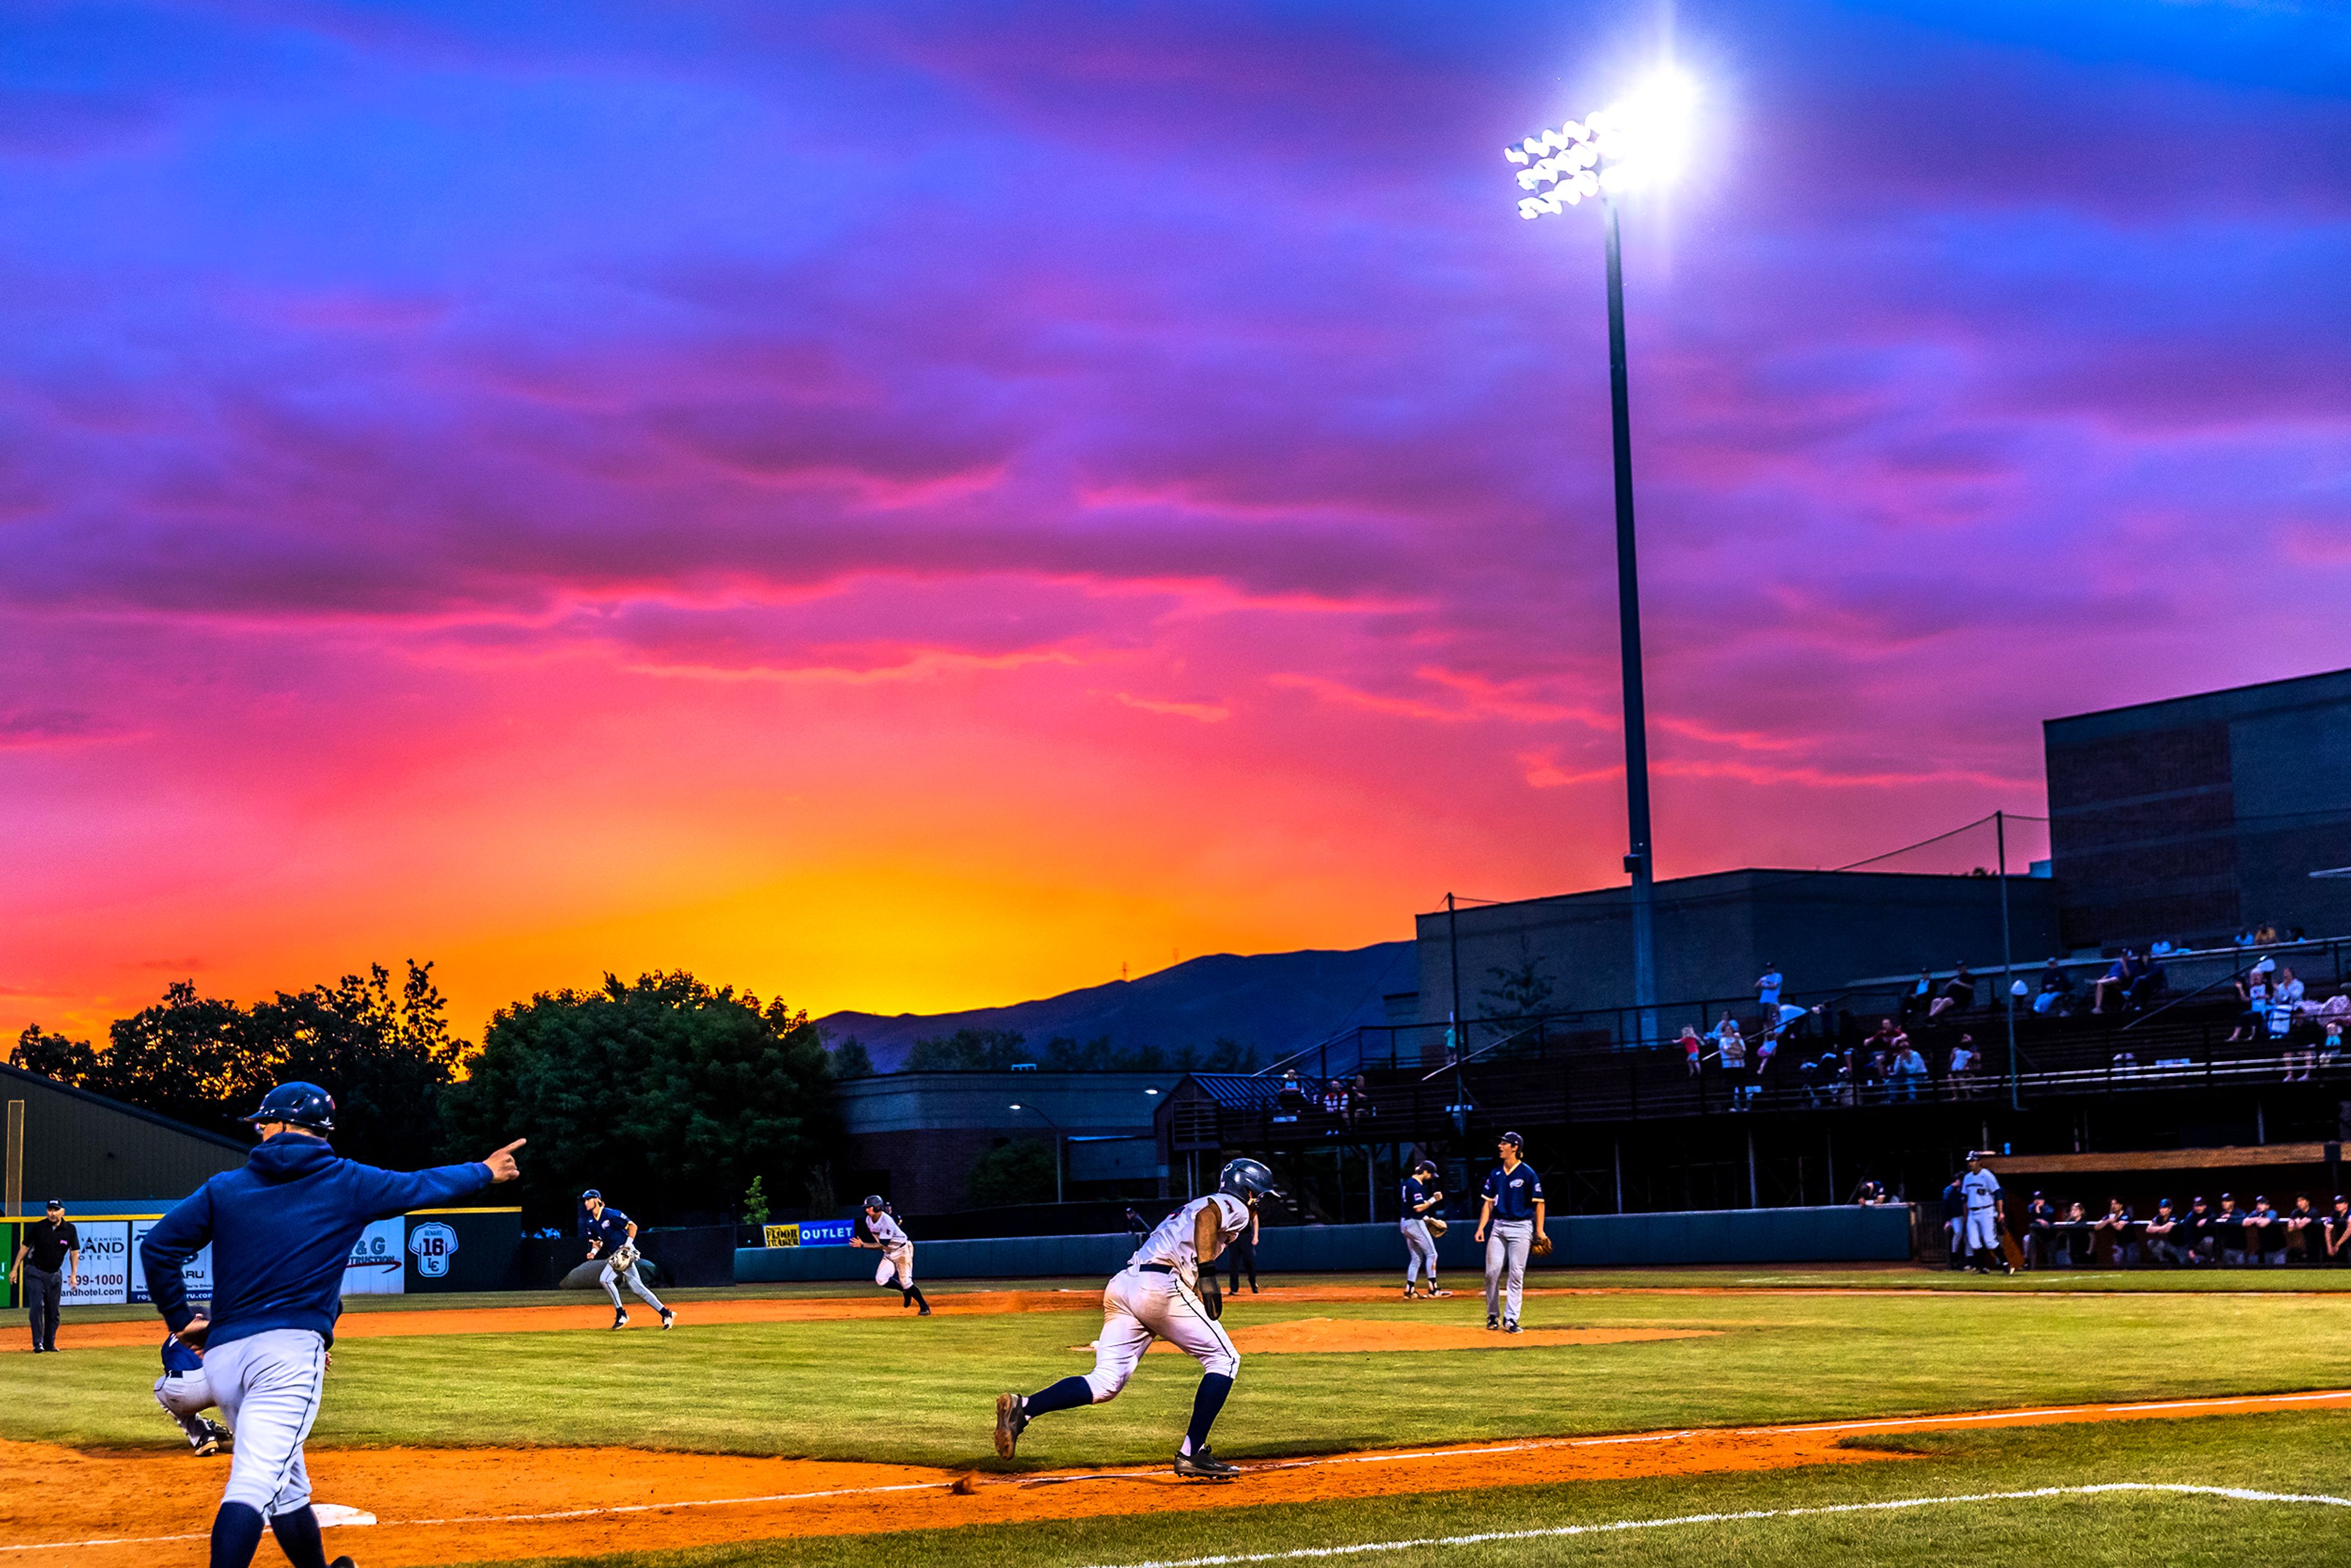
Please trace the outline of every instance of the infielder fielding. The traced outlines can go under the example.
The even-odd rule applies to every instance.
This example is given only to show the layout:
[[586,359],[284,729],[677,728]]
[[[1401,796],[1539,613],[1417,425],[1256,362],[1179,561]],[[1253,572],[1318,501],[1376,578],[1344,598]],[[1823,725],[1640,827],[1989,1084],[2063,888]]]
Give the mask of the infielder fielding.
[[[346,1264],[367,1224],[420,1207],[443,1206],[518,1176],[515,1141],[481,1162],[404,1174],[387,1172],[338,1157],[322,1134],[333,1129],[334,1102],[316,1084],[296,1082],[275,1087],[249,1118],[263,1140],[242,1168],[214,1176],[155,1225],[141,1246],[152,1300],[175,1337],[204,1353],[205,1379],[235,1437],[229,1478],[211,1532],[210,1568],[248,1568],[266,1523],[294,1568],[328,1568],[302,1449],[318,1413]],[[212,1245],[214,1290],[209,1319],[189,1306],[182,1268],[208,1242]]]
[[914,1243],[889,1211],[886,1202],[880,1195],[869,1195],[865,1199],[850,1244],[856,1248],[872,1247],[881,1249],[883,1255],[875,1274],[876,1286],[897,1289],[902,1294],[902,1305],[918,1305],[920,1317],[933,1315],[926,1301],[914,1282]]
[[1514,1132],[1504,1132],[1497,1142],[1500,1163],[1483,1184],[1481,1217],[1474,1239],[1486,1246],[1487,1328],[1520,1333],[1520,1318],[1525,1270],[1531,1249],[1548,1254],[1551,1245],[1545,1228],[1546,1204],[1539,1174],[1520,1158],[1524,1139]]
[[2001,1271],[2013,1274],[2014,1269],[2001,1254],[2000,1225],[2004,1218],[2004,1201],[1997,1176],[1984,1166],[1981,1152],[1970,1152],[1966,1174],[1959,1181],[1965,1206],[1965,1244],[1970,1256],[1970,1271],[1989,1273],[1996,1261]]
[[[1435,1214],[1446,1196],[1437,1186],[1438,1172],[1434,1163],[1423,1158],[1402,1185],[1400,1228],[1408,1252],[1404,1296],[1410,1300],[1422,1293],[1426,1298],[1450,1297],[1452,1292],[1439,1289],[1437,1282],[1437,1255],[1435,1237],[1441,1235],[1445,1222]],[[1416,1284],[1425,1281],[1425,1291],[1416,1292]]]
[[1259,1199],[1276,1191],[1269,1168],[1253,1159],[1234,1159],[1220,1171],[1217,1192],[1188,1203],[1164,1220],[1104,1290],[1104,1323],[1095,1345],[1097,1364],[1090,1375],[1066,1378],[1034,1395],[1002,1394],[996,1403],[996,1448],[1000,1456],[1013,1458],[1019,1437],[1031,1421],[1048,1413],[1112,1400],[1123,1389],[1154,1339],[1165,1338],[1199,1362],[1203,1370],[1189,1426],[1173,1463],[1176,1476],[1195,1479],[1230,1479],[1240,1470],[1213,1456],[1207,1437],[1238,1374],[1238,1354],[1219,1322],[1223,1304],[1213,1265],[1222,1249],[1249,1226]]
[[174,1335],[167,1332],[162,1345],[162,1374],[152,1386],[158,1404],[174,1419],[188,1438],[194,1457],[211,1457],[231,1439],[231,1431],[204,1416],[203,1412],[215,1404],[200,1354]]
[[633,1244],[639,1228],[625,1214],[606,1205],[599,1190],[590,1188],[581,1196],[587,1211],[582,1228],[590,1242],[587,1258],[592,1261],[601,1254],[605,1261],[599,1279],[615,1311],[614,1331],[625,1328],[629,1321],[618,1288],[618,1281],[624,1279],[632,1291],[658,1312],[664,1331],[674,1327],[674,1316],[644,1284],[638,1269],[641,1255]]

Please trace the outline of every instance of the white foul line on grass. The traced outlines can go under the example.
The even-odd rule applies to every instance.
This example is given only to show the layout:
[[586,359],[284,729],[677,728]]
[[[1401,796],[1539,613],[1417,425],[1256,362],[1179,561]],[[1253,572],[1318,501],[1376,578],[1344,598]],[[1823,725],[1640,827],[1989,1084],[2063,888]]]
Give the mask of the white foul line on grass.
[[1951,1505],[2135,1492],[2214,1497],[2244,1501],[2300,1503],[2351,1508],[2351,1499],[2322,1494],[2294,1494],[2179,1483],[2114,1482],[1997,1493],[1970,1494],[1750,1511],[1498,1531],[1253,1553],[1217,1554],[1110,1565],[1097,1568],[1217,1568],[1220,1565],[1314,1560],[1363,1554],[1627,1532],[1679,1526],[1784,1520],[1805,1517],[1891,1511]]

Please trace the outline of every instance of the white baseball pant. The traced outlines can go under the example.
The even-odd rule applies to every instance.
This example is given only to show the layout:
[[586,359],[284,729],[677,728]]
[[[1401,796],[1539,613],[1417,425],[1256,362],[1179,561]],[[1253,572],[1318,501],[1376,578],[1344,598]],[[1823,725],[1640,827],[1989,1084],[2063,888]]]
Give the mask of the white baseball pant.
[[1138,1362],[1155,1338],[1165,1338],[1198,1361],[1204,1372],[1237,1377],[1239,1356],[1220,1323],[1209,1318],[1192,1282],[1172,1272],[1146,1271],[1132,1266],[1109,1281],[1103,1294],[1104,1322],[1095,1344],[1096,1366],[1085,1376],[1097,1404],[1114,1398],[1130,1379]]
[[880,1286],[893,1286],[903,1291],[911,1287],[914,1280],[914,1248],[912,1242],[885,1248],[876,1270],[875,1283]]
[[1965,1224],[1965,1244],[1970,1253],[1981,1248],[1998,1251],[2001,1246],[1997,1218],[1994,1209],[1985,1207],[1969,1212]]
[[[1524,1279],[1533,1232],[1533,1221],[1496,1219],[1489,1227],[1485,1267],[1489,1316],[1499,1315],[1513,1323],[1520,1319]],[[1507,1288],[1503,1280],[1507,1270]]]
[[1437,1277],[1437,1259],[1436,1242],[1429,1233],[1425,1218],[1407,1216],[1400,1220],[1399,1228],[1407,1249],[1406,1287],[1424,1278],[1433,1284]]
[[192,1440],[200,1440],[207,1435],[207,1423],[202,1418],[201,1412],[215,1404],[206,1370],[201,1370],[164,1373],[152,1386],[157,1403],[170,1414]]
[[653,1308],[657,1313],[666,1310],[664,1305],[643,1282],[638,1272],[638,1264],[632,1261],[624,1271],[617,1271],[608,1260],[600,1275],[600,1281],[616,1311],[623,1309],[616,1281],[624,1278],[633,1293]]
[[231,1469],[222,1501],[246,1504],[267,1518],[300,1510],[312,1497],[302,1448],[317,1416],[323,1391],[328,1350],[321,1336],[311,1330],[272,1330],[206,1349],[204,1375],[235,1437]]

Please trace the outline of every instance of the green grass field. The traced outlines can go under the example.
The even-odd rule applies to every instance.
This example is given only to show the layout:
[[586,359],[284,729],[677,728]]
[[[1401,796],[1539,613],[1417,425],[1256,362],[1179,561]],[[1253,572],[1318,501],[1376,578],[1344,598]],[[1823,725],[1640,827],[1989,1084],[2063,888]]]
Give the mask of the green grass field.
[[[2351,1296],[2331,1276],[2137,1275],[1965,1281],[1925,1270],[1773,1270],[1545,1275],[1542,1282],[1709,1290],[1536,1298],[1529,1326],[1661,1327],[1703,1331],[1704,1337],[1616,1345],[1369,1354],[1250,1355],[1217,1432],[1218,1450],[1236,1459],[1394,1446],[2351,1386]],[[680,1329],[343,1339],[313,1445],[634,1446],[682,1451],[908,1462],[995,1470],[1164,1461],[1188,1410],[1196,1373],[1182,1357],[1153,1355],[1118,1402],[1040,1421],[1008,1468],[988,1448],[992,1396],[1085,1370],[1093,1312],[695,1326],[693,1306],[714,1292],[679,1291]],[[2162,1480],[2343,1494],[2351,1413],[2303,1412],[1916,1437],[1901,1462],[1750,1474],[1433,1493],[1353,1502],[785,1542],[600,1560],[650,1564],[906,1562],[1128,1563],[1652,1519],[2112,1481]],[[1374,1552],[1378,1563],[2017,1562],[2351,1562],[2351,1509],[2131,1493],[1715,1523]],[[1,1359],[0,1437],[168,1452],[176,1438],[149,1399],[152,1351],[108,1349]],[[1239,1297],[1229,1326],[1298,1317],[1482,1322],[1482,1301],[1468,1292],[1449,1302],[1315,1302]],[[544,1303],[548,1296],[411,1300],[410,1307]],[[774,1289],[766,1295],[853,1294],[831,1286]],[[360,1300],[354,1312],[385,1311],[394,1299]]]

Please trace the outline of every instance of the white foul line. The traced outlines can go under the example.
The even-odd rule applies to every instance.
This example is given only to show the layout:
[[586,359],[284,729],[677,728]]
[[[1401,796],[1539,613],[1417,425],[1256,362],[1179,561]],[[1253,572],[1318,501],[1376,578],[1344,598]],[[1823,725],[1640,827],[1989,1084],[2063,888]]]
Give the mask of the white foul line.
[[1216,1568],[1220,1565],[1322,1559],[1361,1554],[1623,1532],[1677,1526],[1781,1520],[1802,1517],[1888,1511],[1949,1505],[2130,1492],[2148,1492],[2215,1497],[2244,1501],[2304,1503],[2351,1508],[2351,1499],[2322,1494],[2293,1494],[2178,1483],[2115,1482],[2009,1492],[1932,1497],[1844,1504],[1831,1504],[1583,1524],[1243,1554],[1220,1554],[1111,1565],[1097,1568]]

